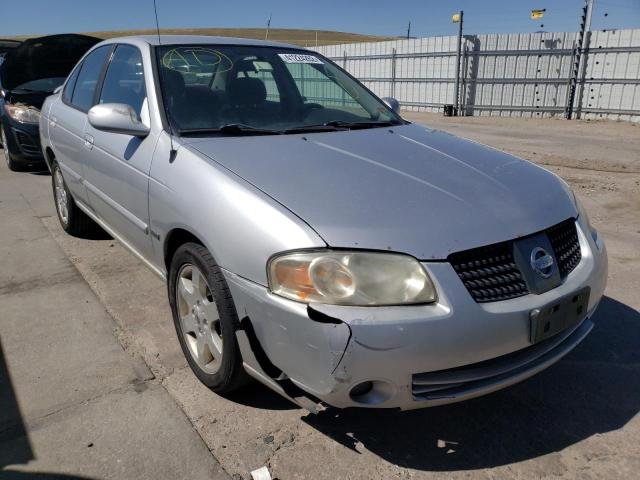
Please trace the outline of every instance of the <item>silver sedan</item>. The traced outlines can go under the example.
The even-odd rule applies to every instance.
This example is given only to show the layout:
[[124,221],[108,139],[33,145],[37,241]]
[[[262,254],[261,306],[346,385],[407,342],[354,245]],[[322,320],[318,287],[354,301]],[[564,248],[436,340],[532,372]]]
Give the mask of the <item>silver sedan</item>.
[[179,342],[195,375],[215,392],[229,392],[253,377],[313,412],[320,405],[411,409],[465,400],[514,384],[550,366],[576,346],[593,328],[591,317],[604,292],[607,274],[605,244],[567,184],[549,171],[499,151],[403,120],[395,99],[379,99],[345,71],[321,55],[284,44],[211,37],[138,37],[111,39],[95,46],[78,64],[65,83],[43,106],[40,127],[43,150],[52,174],[54,196],[61,225],[69,234],[83,236],[99,225],[165,281]]

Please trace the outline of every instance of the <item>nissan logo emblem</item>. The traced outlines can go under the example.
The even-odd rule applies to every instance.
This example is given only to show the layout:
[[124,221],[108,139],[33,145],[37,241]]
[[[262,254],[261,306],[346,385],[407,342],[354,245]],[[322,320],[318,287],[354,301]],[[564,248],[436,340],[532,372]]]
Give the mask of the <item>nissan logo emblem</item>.
[[537,274],[546,279],[552,277],[553,271],[554,259],[547,251],[540,247],[537,247],[532,250],[530,258],[530,263],[532,268]]

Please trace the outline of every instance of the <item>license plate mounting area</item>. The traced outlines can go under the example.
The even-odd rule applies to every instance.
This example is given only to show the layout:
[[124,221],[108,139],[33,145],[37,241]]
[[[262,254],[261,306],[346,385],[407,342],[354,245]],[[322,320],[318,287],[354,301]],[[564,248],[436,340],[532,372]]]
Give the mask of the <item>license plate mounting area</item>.
[[590,292],[590,288],[586,287],[582,289],[555,301],[543,307],[535,309],[530,312],[530,339],[532,343],[536,343],[551,337],[564,330],[581,322],[586,316]]

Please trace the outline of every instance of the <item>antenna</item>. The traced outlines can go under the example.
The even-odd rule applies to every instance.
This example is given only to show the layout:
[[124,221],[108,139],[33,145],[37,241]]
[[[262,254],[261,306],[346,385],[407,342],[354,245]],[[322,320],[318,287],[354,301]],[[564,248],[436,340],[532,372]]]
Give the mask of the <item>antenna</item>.
[[[163,105],[165,112],[165,114],[168,118],[169,135],[170,143],[170,153],[169,160],[171,164],[175,159],[177,152],[174,147],[173,142],[173,134],[171,122],[170,115],[164,103],[164,97],[163,100]],[[156,25],[156,29],[159,47],[162,45],[160,32],[159,25],[157,9],[156,0],[153,0],[154,10]],[[162,84],[162,77],[163,77],[161,67],[162,66],[158,65],[158,72],[161,86]]]
[[155,17],[156,26],[156,30],[158,39],[158,43],[161,44],[161,40],[160,33],[158,17],[157,9],[156,0],[153,0]]

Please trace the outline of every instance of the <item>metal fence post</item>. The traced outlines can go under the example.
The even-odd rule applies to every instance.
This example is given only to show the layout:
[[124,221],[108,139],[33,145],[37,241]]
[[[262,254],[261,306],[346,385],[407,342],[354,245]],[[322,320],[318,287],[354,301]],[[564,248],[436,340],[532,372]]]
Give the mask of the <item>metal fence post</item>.
[[468,61],[468,48],[465,43],[464,51],[463,49],[462,68],[461,76],[462,88],[460,104],[460,110],[458,111],[458,115],[466,116],[466,109],[467,87]]
[[[347,58],[347,52],[345,49],[343,52],[343,69],[346,70]],[[346,106],[346,98],[345,91],[344,89],[340,89],[342,90],[342,95],[341,93],[342,99],[342,105],[345,106]]]
[[459,98],[460,70],[461,51],[462,43],[463,21],[463,11],[461,10],[459,14],[459,29],[457,41],[457,49],[456,60],[455,77],[454,110],[454,115],[458,115],[460,104]]
[[580,120],[582,107],[586,74],[587,62],[589,54],[589,50],[591,37],[591,31],[587,31],[585,35],[585,40],[583,44],[581,59],[580,71],[579,76],[577,80],[578,84],[577,103],[574,109],[575,110],[576,118]]
[[393,47],[391,61],[392,61],[391,70],[391,97],[395,98],[395,94],[396,72],[396,60],[397,62],[396,49],[394,48]]
[[[580,113],[586,70],[586,57],[590,39],[593,4],[593,0],[585,0],[585,4],[581,18],[581,29],[579,33],[575,57],[570,84],[568,101],[565,110],[565,118],[571,119],[575,109],[577,119],[580,117]],[[577,95],[577,107],[574,106],[576,102],[576,90],[578,90]]]

